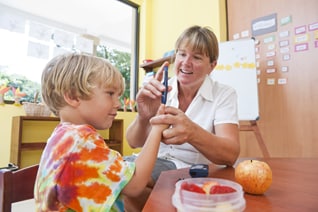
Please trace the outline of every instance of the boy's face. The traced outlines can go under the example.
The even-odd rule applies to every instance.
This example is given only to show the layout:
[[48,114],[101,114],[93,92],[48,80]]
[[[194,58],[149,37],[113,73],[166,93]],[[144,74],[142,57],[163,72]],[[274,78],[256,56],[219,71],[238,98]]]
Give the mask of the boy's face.
[[119,98],[120,96],[118,91],[113,88],[101,88],[97,87],[93,89],[93,94],[90,100],[82,100],[81,98],[78,108],[79,115],[83,122],[84,123],[92,125],[95,128],[99,130],[102,129],[107,129],[111,127],[113,121],[117,115],[117,111],[120,107],[120,103]]

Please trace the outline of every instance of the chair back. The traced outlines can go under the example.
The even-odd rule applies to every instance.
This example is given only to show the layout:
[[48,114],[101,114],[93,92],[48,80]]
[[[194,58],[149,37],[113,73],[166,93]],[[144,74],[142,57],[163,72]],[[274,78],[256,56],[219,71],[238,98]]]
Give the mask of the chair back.
[[34,186],[37,173],[38,169],[38,165],[34,165],[29,167],[24,168],[14,171],[7,169],[0,169],[0,206],[1,204],[0,212],[11,212],[12,203],[13,203],[34,198]]

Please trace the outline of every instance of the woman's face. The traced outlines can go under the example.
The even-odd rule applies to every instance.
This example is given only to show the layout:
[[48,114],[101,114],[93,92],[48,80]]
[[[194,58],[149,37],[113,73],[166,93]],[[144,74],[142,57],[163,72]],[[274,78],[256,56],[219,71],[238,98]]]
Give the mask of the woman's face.
[[178,80],[180,86],[187,86],[192,87],[196,89],[200,87],[200,86],[204,80],[207,74],[210,74],[213,69],[215,65],[215,63],[211,63],[209,57],[206,55],[202,53],[193,51],[192,48],[185,47],[181,47],[183,48],[178,49],[175,60],[174,70]]

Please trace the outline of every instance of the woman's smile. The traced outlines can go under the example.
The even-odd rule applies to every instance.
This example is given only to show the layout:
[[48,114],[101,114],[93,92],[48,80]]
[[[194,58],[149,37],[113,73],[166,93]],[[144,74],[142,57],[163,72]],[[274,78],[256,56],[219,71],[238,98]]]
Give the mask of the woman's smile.
[[187,71],[183,69],[180,69],[180,72],[184,74],[190,74],[188,75],[193,74],[193,72]]

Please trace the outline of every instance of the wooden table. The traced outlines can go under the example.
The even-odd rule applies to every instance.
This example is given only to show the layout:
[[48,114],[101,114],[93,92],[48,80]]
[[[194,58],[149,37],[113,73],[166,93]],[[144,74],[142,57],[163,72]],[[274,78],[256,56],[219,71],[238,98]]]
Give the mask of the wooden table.
[[[244,194],[246,201],[246,212],[251,211],[271,211],[275,212],[308,211],[313,212],[318,210],[318,158],[262,158],[258,160],[266,161],[271,167],[273,174],[273,181],[271,186],[267,192],[263,195],[256,195]],[[178,170],[166,171],[161,174],[143,210],[145,212],[172,212],[176,211],[172,204],[171,199],[174,189],[175,183],[181,178],[189,178],[188,169],[180,169]],[[222,178],[234,181],[234,167],[223,167],[212,165],[209,169],[209,177]],[[247,158],[241,158],[238,162],[242,160]]]

